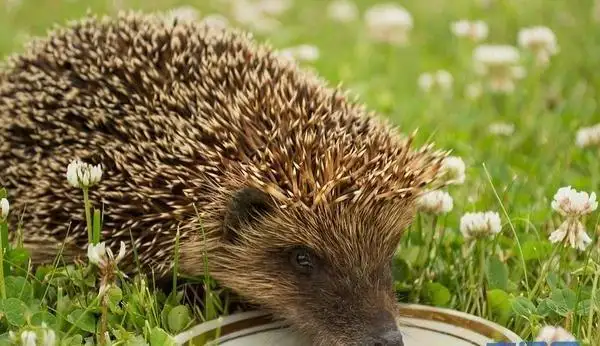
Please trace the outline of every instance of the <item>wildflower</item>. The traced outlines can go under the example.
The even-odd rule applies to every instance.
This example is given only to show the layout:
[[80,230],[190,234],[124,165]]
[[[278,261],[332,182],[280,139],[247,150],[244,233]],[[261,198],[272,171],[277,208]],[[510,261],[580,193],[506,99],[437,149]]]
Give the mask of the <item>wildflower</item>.
[[247,0],[238,0],[233,2],[232,14],[236,21],[242,24],[250,27],[255,31],[262,33],[266,33],[271,32],[280,26],[280,22],[273,17],[282,13],[291,7],[291,1],[271,0],[261,0],[257,1]]
[[576,136],[576,145],[581,148],[592,146],[600,146],[600,123],[590,127],[585,127],[578,130]]
[[466,213],[461,217],[460,224],[460,228],[461,232],[466,239],[475,238],[481,238],[487,236],[496,234],[501,231],[501,221],[498,213],[489,211],[485,212]]
[[201,20],[201,23],[207,26],[217,29],[224,29],[228,27],[229,23],[228,19],[221,15],[217,14],[212,14],[205,17]]
[[451,30],[455,36],[460,37],[464,37],[469,39],[475,42],[483,40],[487,38],[488,34],[488,27],[486,23],[480,20],[475,21],[461,20],[451,24]]
[[77,159],[71,162],[68,166],[67,171],[67,179],[70,184],[74,187],[83,188],[87,188],[92,186],[98,183],[102,176],[102,169],[101,165],[92,166]]
[[198,10],[191,6],[183,6],[172,9],[167,12],[166,17],[168,21],[172,21],[176,20],[182,22],[192,22],[197,20],[200,14]]
[[585,227],[578,219],[568,218],[554,231],[550,235],[549,239],[551,243],[556,243],[563,242],[566,237],[567,241],[572,248],[577,249],[582,251],[593,241],[586,232]]
[[489,9],[494,3],[497,0],[479,0],[478,2],[481,7],[485,9]]
[[328,15],[333,20],[340,22],[350,22],[355,20],[358,16],[358,9],[356,5],[352,1],[348,0],[333,0],[329,5],[327,9]]
[[448,156],[443,160],[442,165],[441,173],[443,178],[447,184],[460,184],[464,183],[465,179],[465,164],[463,160],[459,157],[455,156]]
[[550,234],[549,239],[552,243],[563,242],[566,238],[569,245],[573,248],[583,251],[590,244],[592,240],[586,232],[585,226],[580,222],[580,217],[594,211],[599,206],[594,192],[589,195],[585,192],[578,192],[569,186],[558,189],[551,204],[553,209],[567,218],[558,228]]
[[52,346],[56,345],[56,335],[54,331],[47,326],[45,322],[42,322],[41,326],[42,328],[42,338],[43,342],[42,345],[45,346]]
[[453,208],[453,199],[447,192],[443,191],[439,191],[430,191],[426,192],[420,196],[417,202],[418,206],[420,210],[426,213],[435,214],[442,214],[450,212]]
[[572,217],[579,217],[591,213],[598,207],[598,203],[596,200],[596,194],[592,192],[589,196],[587,192],[578,192],[570,186],[559,188],[551,204],[552,208],[563,216]]
[[465,97],[470,100],[475,100],[479,98],[483,93],[483,88],[481,84],[479,83],[470,83],[472,84],[468,84],[465,88]]
[[515,128],[514,124],[509,123],[495,122],[497,123],[493,123],[488,126],[488,132],[495,135],[507,136],[511,136],[514,132]]
[[5,0],[5,7],[7,11],[11,11],[11,10],[20,6],[21,6],[22,2],[22,0]]
[[292,5],[292,0],[259,0],[254,2],[253,6],[254,6],[261,12],[268,15],[274,15],[272,16],[280,15],[287,11]]
[[0,201],[0,220],[6,220],[8,217],[10,206],[9,202],[6,198],[2,198]]
[[424,73],[419,76],[418,80],[418,84],[421,89],[426,92],[429,92],[433,90],[449,91],[452,87],[453,81],[452,73],[451,75],[448,71],[443,70],[439,70],[432,73]]
[[548,345],[554,342],[569,341],[576,341],[575,337],[570,333],[561,327],[545,326],[540,331],[535,341],[539,341],[546,342]]
[[23,331],[21,335],[21,341],[22,345],[27,346],[36,346],[36,342],[37,336],[34,331]]
[[116,258],[115,258],[111,249],[106,247],[105,242],[102,242],[95,245],[91,244],[88,245],[87,254],[89,261],[94,264],[102,268],[106,267],[111,263],[118,264],[124,257],[126,253],[125,243],[121,241],[120,244],[120,249],[118,254]]
[[319,50],[317,47],[310,45],[304,44],[298,46],[284,49],[278,53],[281,56],[287,58],[291,60],[310,61],[314,61],[318,59],[319,55]]
[[480,45],[474,50],[473,57],[476,72],[480,75],[488,78],[488,85],[492,91],[503,92],[512,92],[514,89],[514,80],[524,77],[524,70],[519,64],[520,56],[519,52],[515,47],[507,45]]
[[548,63],[551,55],[555,55],[558,51],[558,48],[555,35],[553,31],[547,27],[541,26],[536,26],[534,27],[529,27],[521,29],[518,34],[518,44],[522,47],[530,50],[535,56],[539,64],[544,65]]
[[411,14],[402,7],[391,3],[375,5],[368,9],[365,14],[365,20],[368,33],[374,40],[397,45],[405,45],[408,41],[408,34],[413,26],[413,20]]
[[89,261],[94,264],[99,265],[102,260],[102,258],[106,256],[106,251],[105,244],[106,243],[102,242],[95,245],[91,244],[88,245],[87,254]]

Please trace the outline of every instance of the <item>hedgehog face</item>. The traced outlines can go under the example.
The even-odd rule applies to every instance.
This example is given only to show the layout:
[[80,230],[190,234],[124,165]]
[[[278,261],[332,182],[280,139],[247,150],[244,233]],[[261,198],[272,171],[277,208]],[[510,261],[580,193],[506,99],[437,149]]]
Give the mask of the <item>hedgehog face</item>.
[[225,220],[223,252],[214,258],[213,275],[226,286],[236,291],[250,301],[256,303],[289,321],[293,327],[311,338],[314,345],[403,345],[396,324],[396,308],[391,271],[391,261],[403,229],[411,220],[410,208],[402,205],[384,205],[364,211],[350,205],[321,207],[311,211],[275,208],[268,197],[263,193],[253,189],[244,189],[235,196]]

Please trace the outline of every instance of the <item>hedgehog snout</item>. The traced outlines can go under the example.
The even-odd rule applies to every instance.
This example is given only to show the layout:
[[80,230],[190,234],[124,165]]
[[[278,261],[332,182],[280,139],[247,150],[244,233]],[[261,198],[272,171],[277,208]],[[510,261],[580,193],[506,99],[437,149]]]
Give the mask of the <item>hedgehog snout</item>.
[[380,314],[377,317],[376,322],[378,326],[373,334],[367,337],[365,341],[362,345],[369,346],[404,346],[402,334],[398,329],[396,321],[392,315],[386,312]]
[[401,331],[389,331],[377,336],[369,337],[364,345],[367,346],[404,346],[403,340]]

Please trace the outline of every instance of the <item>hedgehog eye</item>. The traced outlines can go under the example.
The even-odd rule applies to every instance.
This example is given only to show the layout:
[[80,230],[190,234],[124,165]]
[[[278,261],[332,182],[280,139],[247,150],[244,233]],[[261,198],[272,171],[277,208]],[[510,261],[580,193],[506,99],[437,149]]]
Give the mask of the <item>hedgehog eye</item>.
[[296,247],[291,250],[290,255],[290,261],[295,270],[303,274],[307,274],[311,273],[314,268],[315,262],[315,257],[312,251],[305,247]]

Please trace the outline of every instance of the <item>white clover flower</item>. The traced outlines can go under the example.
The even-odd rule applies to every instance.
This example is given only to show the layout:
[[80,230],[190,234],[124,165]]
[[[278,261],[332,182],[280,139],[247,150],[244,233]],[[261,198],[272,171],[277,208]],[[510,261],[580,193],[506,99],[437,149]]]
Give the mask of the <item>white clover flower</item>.
[[593,191],[589,196],[587,192],[578,192],[570,186],[559,188],[551,204],[552,208],[563,216],[574,217],[579,217],[591,213],[598,207],[598,203],[596,200],[596,195]]
[[358,17],[358,9],[355,3],[349,0],[333,0],[328,4],[327,11],[328,15],[332,20],[340,22],[350,22],[356,20]]
[[56,335],[55,331],[49,328],[48,327],[44,321],[41,325],[42,329],[42,345],[45,346],[55,346],[56,344]]
[[319,58],[319,50],[316,46],[304,44],[284,49],[279,52],[279,55],[283,57],[291,60],[306,61],[310,62],[315,61]]
[[426,213],[433,214],[444,214],[450,212],[453,208],[453,199],[448,193],[444,191],[435,190],[433,191],[429,191],[422,194],[417,201],[418,209]]
[[485,77],[488,81],[488,85],[492,91],[501,92],[512,92],[515,87],[514,80],[523,78],[525,74],[523,67],[519,65],[520,58],[520,54],[516,47],[506,45],[480,45],[474,50],[473,55],[475,70],[478,74]]
[[506,45],[497,45],[483,44],[476,47],[473,54],[475,62],[484,65],[483,67],[487,67],[513,65],[518,63],[520,59],[520,53],[514,46]]
[[36,342],[37,336],[34,331],[23,331],[21,335],[21,342],[23,346],[36,346]]
[[235,20],[240,23],[251,28],[252,30],[262,34],[271,32],[277,29],[282,24],[273,17],[279,15],[291,7],[291,1],[287,0],[283,1],[279,0],[236,0],[231,3],[232,7],[232,15]]
[[549,62],[550,56],[555,55],[558,51],[558,47],[555,34],[550,28],[542,26],[535,26],[521,29],[518,34],[518,45],[529,50],[535,55],[537,62],[543,65],[547,64]]
[[480,0],[478,1],[477,1],[481,7],[485,9],[489,9],[496,1],[497,0]]
[[453,156],[448,156],[443,160],[441,169],[442,179],[448,184],[456,184],[458,185],[464,183],[465,179],[465,164],[461,157]]
[[[126,247],[125,243],[121,241],[119,251],[116,258],[114,258],[114,260],[117,264],[119,262],[125,257],[126,253]],[[110,258],[112,259],[113,257],[112,251],[109,249],[108,248],[107,252]]]
[[403,45],[408,43],[408,35],[413,27],[413,22],[412,15],[406,9],[396,4],[388,3],[371,6],[365,13],[365,21],[368,34],[376,41],[384,42],[396,45]]
[[488,126],[488,132],[495,135],[507,136],[511,136],[514,133],[515,129],[515,125],[511,123],[495,122],[497,123],[493,123]]
[[451,30],[455,36],[467,38],[475,42],[481,41],[486,39],[489,31],[488,26],[485,22],[480,20],[474,21],[460,20],[451,24]]
[[101,242],[95,245],[93,244],[88,244],[87,255],[90,262],[99,266],[105,256],[106,258],[106,251],[105,242]]
[[438,70],[436,73],[436,77],[438,85],[443,89],[447,89],[446,90],[451,88],[454,80],[452,74],[449,72],[445,70]]
[[501,220],[497,212],[487,211],[489,212],[482,212],[466,213],[461,217],[460,224],[460,228],[461,232],[466,239],[476,238],[480,238],[496,234],[501,231]]
[[284,13],[292,7],[292,0],[260,0],[258,1],[254,1],[254,6],[261,12],[265,14],[275,16],[280,15]]
[[581,148],[593,146],[600,146],[600,123],[590,127],[585,127],[578,130],[576,134],[576,145]]
[[201,23],[209,27],[217,29],[224,29],[228,27],[229,26],[229,22],[227,18],[219,14],[212,14],[202,18]]
[[176,20],[182,22],[190,22],[197,21],[200,15],[198,10],[192,6],[182,6],[172,9],[167,12],[165,17],[168,21],[172,21]]
[[465,88],[465,97],[470,100],[475,100],[479,98],[480,98],[483,93],[483,88],[481,84],[479,83],[469,83]]
[[67,179],[70,184],[74,187],[81,188],[87,188],[92,186],[98,183],[102,176],[102,169],[101,165],[92,166],[77,159],[71,162],[68,166],[67,171]]
[[0,201],[0,220],[6,220],[8,217],[10,206],[9,202],[6,198],[2,198]]
[[433,75],[430,73],[422,73],[418,78],[417,83],[420,89],[426,92],[430,92],[433,87],[435,83]]
[[598,208],[598,204],[595,193],[578,192],[569,186],[558,189],[551,204],[553,210],[566,217],[566,220],[554,231],[550,235],[549,240],[553,243],[563,242],[566,238],[569,245],[573,248],[583,251],[590,244],[592,240],[586,232],[585,227],[579,220],[581,216],[589,214]]
[[88,244],[87,255],[90,262],[102,268],[107,267],[111,263],[118,264],[124,257],[126,253],[126,248],[125,243],[121,241],[120,244],[120,249],[116,259],[111,249],[106,247],[105,242],[102,242],[95,245],[91,244]]
[[567,237],[567,242],[572,248],[584,251],[587,246],[593,241],[586,232],[584,225],[576,218],[568,218],[558,228],[550,234],[549,239],[551,243],[558,243],[563,242]]
[[418,80],[418,84],[421,89],[425,92],[430,92],[434,90],[447,91],[452,90],[453,81],[453,77],[451,73],[445,70],[438,70],[432,73],[423,73],[419,76]]
[[577,341],[573,335],[561,327],[545,326],[540,331],[535,341],[539,341],[546,342],[549,346],[552,342],[571,341]]
[[9,11],[10,11],[22,5],[22,0],[5,0],[4,2],[6,10]]

